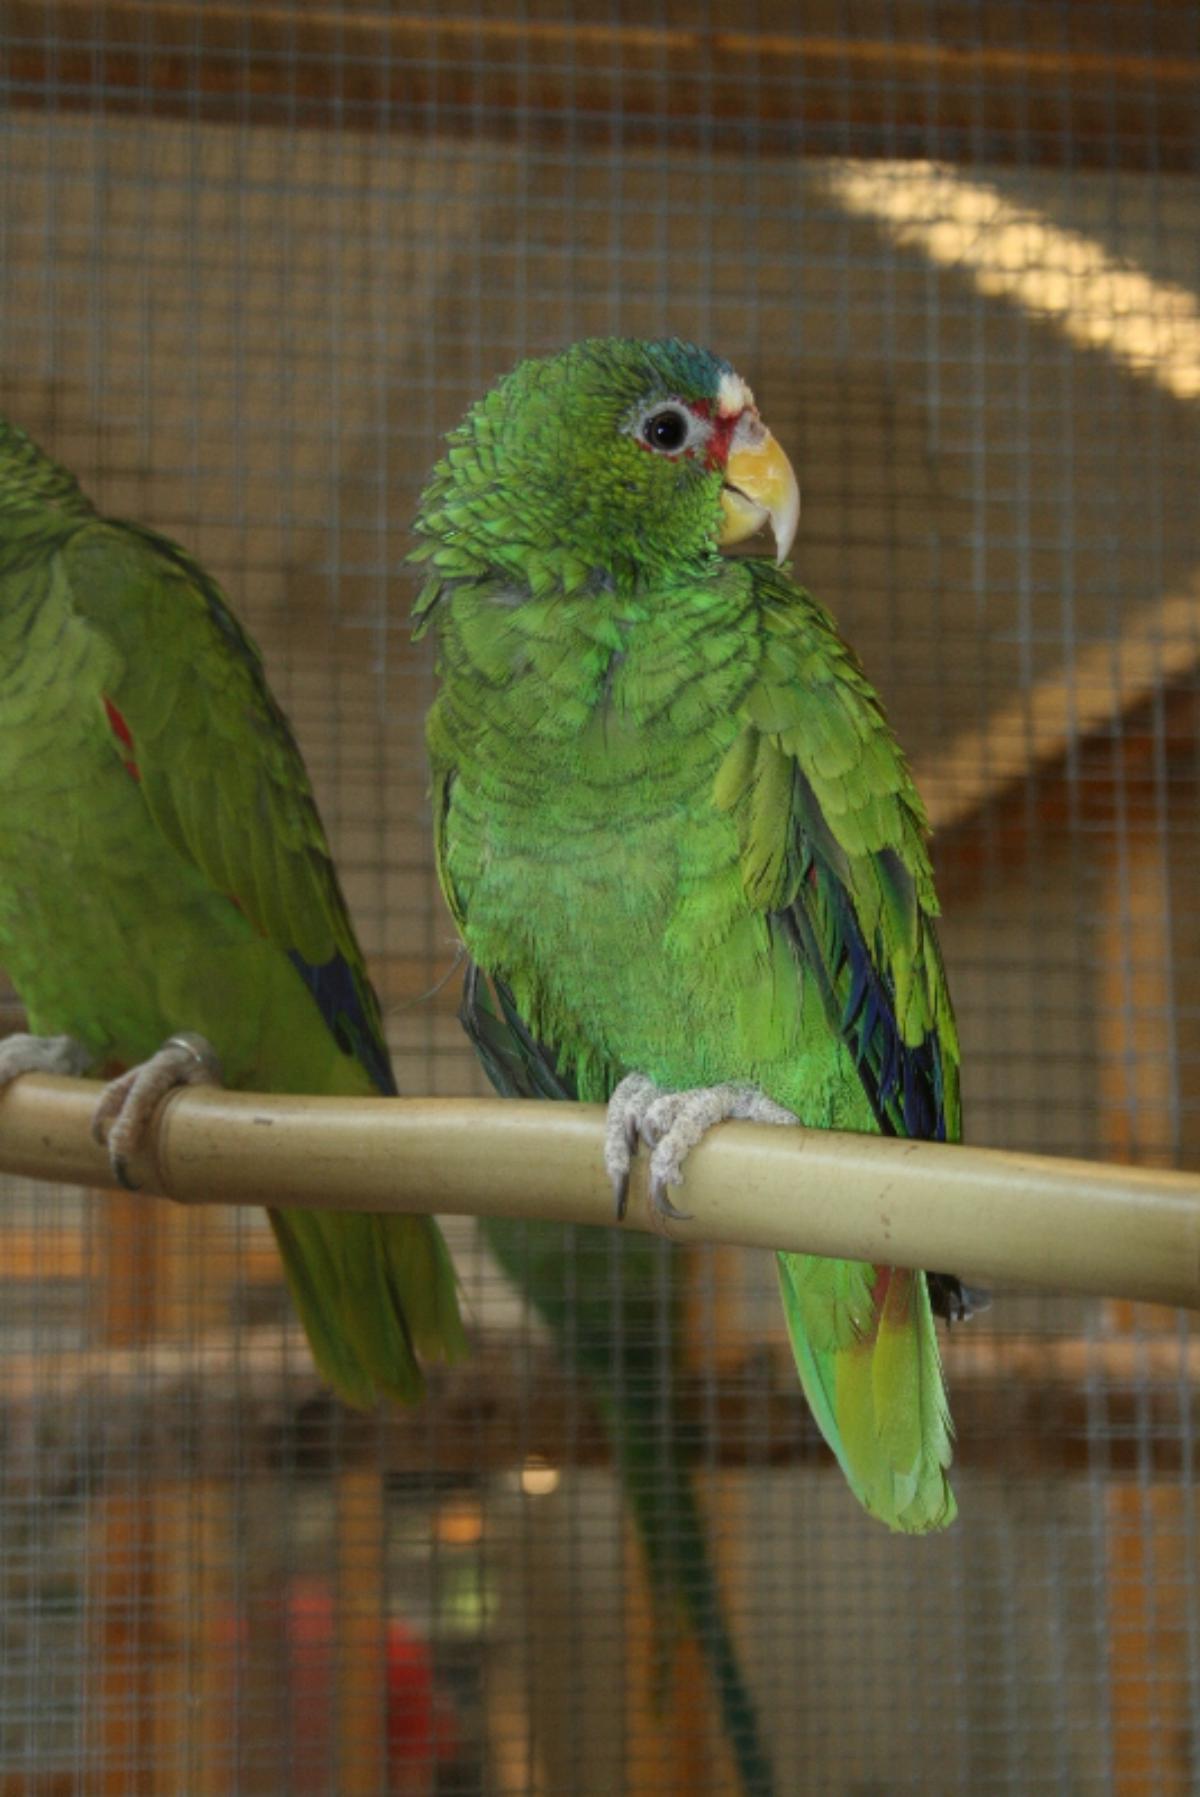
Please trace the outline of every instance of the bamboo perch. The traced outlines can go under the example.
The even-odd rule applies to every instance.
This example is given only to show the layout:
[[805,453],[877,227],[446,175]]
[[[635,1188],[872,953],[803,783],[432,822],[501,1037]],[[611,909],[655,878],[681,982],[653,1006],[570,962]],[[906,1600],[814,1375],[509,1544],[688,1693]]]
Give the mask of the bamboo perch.
[[[1200,1308],[1200,1179],[1190,1175],[915,1141],[727,1123],[690,1157],[682,1203],[692,1217],[665,1230],[673,1240],[798,1250],[895,1264],[957,1270],[992,1283],[1135,1298]],[[271,1096],[192,1088],[168,1095],[157,1115],[148,1152],[132,1165],[141,1188],[187,1203],[283,1204],[301,1208],[431,1211],[612,1225],[613,1205],[601,1158],[602,1112],[597,1106],[454,1099],[385,1100]],[[0,1171],[91,1186],[112,1181],[105,1155],[89,1134],[97,1087],[89,1082],[26,1075],[0,1098]],[[642,1156],[625,1226],[654,1231]]]

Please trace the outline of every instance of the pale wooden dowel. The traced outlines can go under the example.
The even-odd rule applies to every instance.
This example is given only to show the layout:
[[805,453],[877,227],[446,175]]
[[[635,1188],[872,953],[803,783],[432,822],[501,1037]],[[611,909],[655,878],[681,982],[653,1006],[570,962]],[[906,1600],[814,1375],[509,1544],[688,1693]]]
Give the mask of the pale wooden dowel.
[[[678,1202],[692,1217],[667,1231],[674,1240],[790,1249],[956,1271],[994,1282],[1200,1306],[1200,1177],[965,1147],[745,1124],[726,1124],[692,1154]],[[320,1208],[442,1212],[612,1224],[612,1199],[601,1161],[602,1113],[597,1106],[476,1100],[381,1100],[265,1096],[192,1088],[169,1095],[158,1113],[151,1152],[131,1169],[143,1188],[188,1203],[229,1202]],[[94,1186],[109,1179],[106,1157],[89,1135],[96,1085],[31,1074],[13,1083],[0,1101],[0,1171]],[[640,1163],[625,1227],[653,1230]]]

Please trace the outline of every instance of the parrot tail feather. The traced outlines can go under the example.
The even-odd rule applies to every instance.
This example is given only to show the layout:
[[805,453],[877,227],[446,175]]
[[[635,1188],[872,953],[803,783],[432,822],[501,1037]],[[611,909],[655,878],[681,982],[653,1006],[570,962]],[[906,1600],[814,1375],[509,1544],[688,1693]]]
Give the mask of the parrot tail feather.
[[274,1210],[269,1213],[289,1285],[318,1368],[348,1404],[367,1409],[382,1396],[410,1405],[423,1397],[424,1381],[418,1357],[455,1363],[468,1351],[458,1310],[455,1272],[439,1228],[431,1218],[391,1214]]
[[774,1783],[770,1762],[763,1746],[754,1702],[741,1670],[737,1648],[729,1630],[697,1491],[689,1472],[652,1418],[645,1417],[631,1405],[615,1407],[613,1434],[628,1499],[646,1560],[662,1659],[671,1643],[671,1612],[681,1609],[706,1661],[720,1707],[723,1727],[736,1763],[744,1797],[773,1797]]
[[898,1532],[919,1533],[945,1528],[955,1519],[956,1505],[947,1475],[952,1456],[952,1432],[925,1274],[791,1254],[778,1255],[780,1283],[789,1334],[804,1392],[820,1428],[862,1507]]

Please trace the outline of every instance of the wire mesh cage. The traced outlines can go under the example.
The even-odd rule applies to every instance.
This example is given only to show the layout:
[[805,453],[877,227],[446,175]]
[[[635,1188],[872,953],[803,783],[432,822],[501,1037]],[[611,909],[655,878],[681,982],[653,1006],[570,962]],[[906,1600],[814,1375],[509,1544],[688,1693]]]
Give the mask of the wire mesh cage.
[[[102,511],[164,531],[217,576],[255,638],[303,749],[383,1009],[403,1094],[486,1091],[458,1018],[458,944],[434,876],[422,722],[434,689],[429,645],[411,643],[410,520],[444,432],[514,362],[589,335],[677,336],[712,345],[746,376],[805,490],[796,572],[833,610],[885,701],[931,811],[946,958],[963,1040],[966,1134],[979,1144],[1190,1168],[1200,1153],[1200,953],[1194,904],[1199,720],[1200,24],[1194,8],[1159,0],[1093,5],[755,4],[728,18],[696,4],[444,8],[10,0],[0,24],[0,410],[72,470]],[[262,1217],[7,1180],[0,1209],[0,1791],[588,1796],[750,1789],[703,1656],[682,1621],[663,1637],[599,1408],[466,1221],[447,1225],[469,1307],[472,1359],[435,1375],[420,1408],[356,1414],[333,1399],[311,1366]],[[681,1313],[670,1297],[663,1244],[659,1298],[636,1316],[661,1430],[695,1468],[725,1604],[770,1763],[762,1791],[1188,1792],[1200,1777],[1200,1642],[1194,1328],[1187,1312],[1008,1291],[943,1344],[957,1427],[958,1524],[940,1538],[895,1538],[857,1511],[798,1393],[767,1255],[728,1249],[690,1251]],[[620,1294],[622,1246],[611,1234],[563,1236],[571,1279]]]

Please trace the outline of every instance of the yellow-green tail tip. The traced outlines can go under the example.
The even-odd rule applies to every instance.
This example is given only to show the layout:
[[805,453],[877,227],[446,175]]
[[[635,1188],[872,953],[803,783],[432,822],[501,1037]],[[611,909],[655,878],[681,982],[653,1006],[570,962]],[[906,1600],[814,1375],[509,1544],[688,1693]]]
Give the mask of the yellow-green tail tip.
[[862,1508],[895,1531],[912,1534],[932,1532],[950,1526],[958,1511],[947,1474],[952,1457],[952,1430],[925,1275],[901,1269],[877,1269],[863,1263],[821,1260],[811,1256],[779,1255],[779,1277],[788,1329],[803,1389],[819,1426]]

